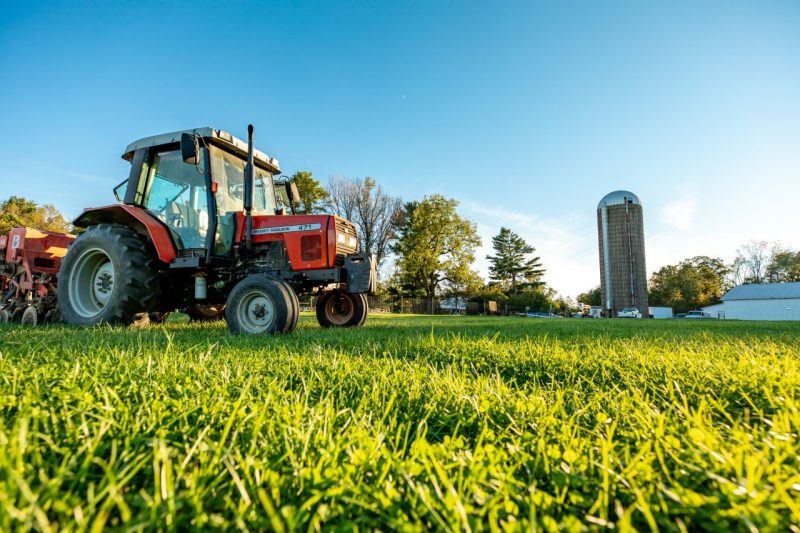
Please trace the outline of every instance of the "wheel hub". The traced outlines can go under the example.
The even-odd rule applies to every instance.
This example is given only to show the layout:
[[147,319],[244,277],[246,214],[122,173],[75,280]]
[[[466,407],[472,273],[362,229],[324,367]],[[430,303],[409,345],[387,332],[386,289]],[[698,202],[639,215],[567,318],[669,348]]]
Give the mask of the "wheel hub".
[[274,303],[268,295],[260,290],[254,290],[243,298],[238,306],[237,311],[238,321],[247,332],[252,333],[259,333],[268,329],[275,319],[275,310]]
[[258,319],[261,319],[265,317],[267,312],[265,306],[261,304],[255,304],[253,307],[252,312],[254,317]]
[[114,279],[113,276],[113,265],[109,262],[99,267],[94,277],[95,278],[94,287],[94,296],[101,304],[106,304],[113,290]]
[[354,308],[353,304],[349,298],[343,295],[337,294],[330,299],[325,307],[325,310],[329,320],[334,324],[342,326],[347,323],[352,317],[354,312]]
[[71,302],[75,311],[84,318],[91,318],[97,316],[110,302],[114,293],[115,277],[114,265],[105,251],[98,248],[86,250],[77,260],[71,276],[67,283]]

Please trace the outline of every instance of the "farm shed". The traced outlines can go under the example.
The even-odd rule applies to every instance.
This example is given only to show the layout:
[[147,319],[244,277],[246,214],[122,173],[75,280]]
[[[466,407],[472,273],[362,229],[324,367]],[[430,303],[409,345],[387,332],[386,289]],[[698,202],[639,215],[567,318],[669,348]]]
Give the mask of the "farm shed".
[[736,286],[722,297],[722,303],[702,309],[714,316],[719,316],[728,319],[753,320],[800,320],[800,282],[783,283],[753,284]]

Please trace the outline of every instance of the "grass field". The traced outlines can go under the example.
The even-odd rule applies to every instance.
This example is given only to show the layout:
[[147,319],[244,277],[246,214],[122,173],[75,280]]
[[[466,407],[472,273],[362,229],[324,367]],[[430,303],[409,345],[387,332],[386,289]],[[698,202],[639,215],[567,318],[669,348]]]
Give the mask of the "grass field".
[[188,528],[304,530],[328,527],[347,529],[383,525],[383,529],[544,529],[797,530],[800,512],[800,324],[772,323],[440,317],[372,317],[362,330],[322,330],[306,316],[293,336],[268,338],[230,337],[223,323],[204,325],[179,323],[136,329],[2,326],[0,336],[0,529]]

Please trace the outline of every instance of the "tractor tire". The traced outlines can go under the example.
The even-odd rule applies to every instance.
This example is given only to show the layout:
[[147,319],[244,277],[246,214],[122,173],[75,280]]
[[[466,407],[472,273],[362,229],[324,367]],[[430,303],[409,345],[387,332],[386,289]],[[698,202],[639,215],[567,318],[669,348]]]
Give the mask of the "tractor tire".
[[3,309],[4,310],[0,310],[0,324],[5,324],[9,323],[11,319],[11,315],[10,314],[7,310]]
[[58,276],[58,300],[60,313],[65,323],[86,326],[101,324],[146,324],[149,320],[148,314],[157,308],[161,284],[160,274],[154,251],[148,239],[128,227],[114,224],[100,224],[89,228],[69,247]]
[[286,331],[283,333],[291,333],[296,329],[299,319],[300,304],[296,293],[291,285],[287,282],[283,280],[278,280],[284,289],[292,304],[289,320]]
[[323,328],[338,327],[359,327],[365,323],[368,312],[368,302],[365,294],[355,294],[338,291],[326,291],[318,299],[316,305],[316,315],[319,323]]
[[359,294],[355,296],[360,296],[363,301],[364,308],[364,312],[360,321],[357,325],[358,328],[364,325],[367,319],[369,310],[369,304],[367,294]]
[[29,306],[24,309],[22,313],[20,321],[22,325],[35,326],[37,325],[39,321],[37,312],[35,307]]
[[215,321],[223,319],[225,315],[225,303],[220,304],[194,304],[186,308],[185,312],[189,317],[191,322],[204,322]]
[[272,334],[289,332],[292,320],[294,303],[284,286],[282,281],[265,274],[255,274],[247,277],[234,286],[227,299],[225,310],[225,317],[230,331],[235,334]]

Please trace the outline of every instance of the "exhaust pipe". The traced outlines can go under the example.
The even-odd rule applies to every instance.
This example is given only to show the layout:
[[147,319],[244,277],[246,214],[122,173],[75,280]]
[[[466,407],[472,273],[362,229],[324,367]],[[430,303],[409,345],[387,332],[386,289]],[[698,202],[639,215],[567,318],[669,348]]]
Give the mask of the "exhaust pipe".
[[253,151],[253,131],[254,129],[252,125],[248,125],[248,148],[247,163],[245,169],[244,200],[244,207],[246,220],[245,229],[245,248],[251,251],[252,237],[252,212],[254,188],[254,174]]

